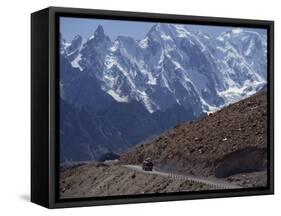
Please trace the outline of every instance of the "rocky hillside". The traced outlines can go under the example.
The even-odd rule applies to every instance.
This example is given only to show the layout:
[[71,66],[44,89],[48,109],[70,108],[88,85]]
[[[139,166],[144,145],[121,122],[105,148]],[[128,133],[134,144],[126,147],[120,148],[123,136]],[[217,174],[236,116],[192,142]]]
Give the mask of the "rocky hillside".
[[168,131],[152,141],[146,144],[142,144],[137,146],[121,156],[121,163],[130,164],[139,164],[147,157],[151,157],[157,167],[163,170],[171,171],[199,176],[206,176],[227,177],[239,173],[265,170],[266,164],[267,130],[267,96],[265,91],[264,91],[234,104],[228,106],[216,112],[191,123],[181,124]]
[[[119,162],[103,163],[99,162],[79,163],[61,167],[60,174],[60,198],[66,198],[106,196],[139,194],[148,194],[172,192],[187,191],[212,190],[217,188],[206,183],[206,181],[235,185],[243,188],[254,187],[263,187],[267,185],[266,157],[267,135],[267,101],[266,92],[264,91],[249,98],[229,106],[217,112],[193,122],[181,124],[145,144],[140,144],[121,156]],[[132,164],[141,164],[145,157],[151,157],[155,165],[153,173],[142,171],[140,166],[128,165]],[[200,177],[205,181],[192,180]],[[133,169],[129,167],[139,167],[140,170]],[[178,176],[188,176],[188,178],[178,178]]]
[[169,192],[190,191],[207,190],[212,189],[209,185],[189,181],[187,180],[178,180],[157,175],[146,173],[135,172],[119,165],[108,165],[100,163],[92,163],[88,164],[82,164],[80,165],[62,169],[60,176],[60,198],[66,198],[108,196],[121,195],[144,194],[149,194]]

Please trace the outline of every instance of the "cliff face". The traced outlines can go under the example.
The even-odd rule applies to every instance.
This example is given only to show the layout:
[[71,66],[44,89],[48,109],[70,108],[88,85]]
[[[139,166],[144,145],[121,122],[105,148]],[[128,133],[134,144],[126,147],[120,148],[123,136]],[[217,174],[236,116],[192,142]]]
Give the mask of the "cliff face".
[[202,118],[197,121],[185,124],[181,124],[163,134],[149,143],[145,144],[139,145],[121,156],[121,163],[130,164],[138,164],[142,162],[144,158],[148,157],[152,158],[156,166],[163,170],[171,171],[199,176],[206,176],[227,177],[239,173],[265,170],[266,166],[267,130],[267,96],[265,90],[246,99],[226,107],[219,111]]

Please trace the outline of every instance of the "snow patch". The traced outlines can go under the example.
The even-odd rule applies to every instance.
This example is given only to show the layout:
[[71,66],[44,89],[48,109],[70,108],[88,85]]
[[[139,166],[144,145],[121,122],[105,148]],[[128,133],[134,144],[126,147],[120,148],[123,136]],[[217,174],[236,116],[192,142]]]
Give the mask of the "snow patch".
[[243,30],[240,28],[233,28],[232,31],[232,33],[237,34],[241,33]]
[[147,84],[152,85],[156,85],[157,83],[157,81],[155,77],[153,77],[151,73],[148,73],[148,80]]
[[256,93],[256,89],[259,89],[259,87],[264,85],[267,83],[264,81],[257,81],[253,82],[245,82],[243,86],[244,87],[232,86],[230,87],[224,91],[218,92],[219,95],[224,98],[225,102],[224,106],[237,102],[240,100],[244,99]]
[[180,69],[184,70],[182,66],[176,61],[172,60],[173,64],[175,65],[175,69]]
[[111,69],[113,65],[117,64],[117,62],[115,58],[113,57],[115,56],[110,55],[106,55],[105,58],[105,63],[104,63],[107,69]]
[[118,49],[119,45],[119,42],[117,41],[116,40],[111,48],[110,46],[110,51],[113,52],[114,52]]
[[129,102],[128,97],[129,96],[122,97],[114,91],[111,89],[106,92],[113,97],[117,102],[123,102],[121,103]]
[[183,37],[188,37],[190,34],[190,32],[186,30],[183,26],[179,25],[174,26],[176,27],[177,36],[182,38]]
[[200,96],[200,100],[203,106],[203,111],[208,114],[211,113],[213,113],[219,110],[221,107],[219,107],[213,106],[209,104],[201,97]]
[[77,68],[81,71],[83,71],[83,69],[79,64],[79,63],[82,58],[81,59],[82,55],[81,54],[77,54],[79,55],[71,62],[72,67]]
[[161,38],[166,41],[168,40],[172,40],[172,39],[169,35],[161,34]]
[[245,53],[246,56],[249,56],[250,55],[252,50],[253,50],[254,44],[253,40],[250,40],[250,43]]
[[136,92],[138,92],[141,99],[141,100],[146,108],[150,113],[153,113],[154,111],[151,100],[150,100],[145,91],[136,90],[138,91]]
[[148,47],[148,38],[147,37],[139,42],[139,46],[144,49]]
[[89,41],[95,38],[95,35],[93,35],[89,37],[88,41]]

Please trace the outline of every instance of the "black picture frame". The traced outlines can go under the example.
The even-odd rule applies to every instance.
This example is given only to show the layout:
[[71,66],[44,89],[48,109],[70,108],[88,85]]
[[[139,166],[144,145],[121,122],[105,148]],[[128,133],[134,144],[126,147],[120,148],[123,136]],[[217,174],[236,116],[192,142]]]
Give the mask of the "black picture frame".
[[[186,200],[212,198],[245,196],[274,194],[274,21],[239,19],[179,15],[132,12],[101,10],[68,8],[54,7],[50,7],[31,14],[31,20],[31,201],[48,208],[56,208],[86,206],[119,204],[181,200]],[[268,128],[268,187],[264,188],[259,188],[224,190],[193,192],[186,192],[167,194],[138,195],[92,198],[60,199],[58,195],[59,145],[58,133],[59,123],[59,114],[58,110],[59,100],[59,87],[58,83],[59,77],[58,69],[59,55],[59,31],[58,18],[61,16],[110,19],[140,21],[166,22],[170,23],[199,24],[222,26],[248,27],[263,28],[267,29],[268,37],[267,67],[268,79]]]

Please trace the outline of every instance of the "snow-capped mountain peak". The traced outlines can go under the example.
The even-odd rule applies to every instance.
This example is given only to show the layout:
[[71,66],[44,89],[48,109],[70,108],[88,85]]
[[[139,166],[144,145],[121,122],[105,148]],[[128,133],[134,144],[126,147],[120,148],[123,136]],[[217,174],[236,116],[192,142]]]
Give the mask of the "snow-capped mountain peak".
[[101,37],[105,36],[104,30],[102,26],[103,25],[98,25],[98,26],[94,34],[95,37]]
[[[125,35],[119,36],[113,41],[107,36],[102,26],[98,26],[91,36],[84,41],[79,35],[69,42],[60,37],[60,65],[61,129],[61,146],[68,152],[60,158],[64,160],[94,160],[102,153],[109,151],[117,151],[121,152],[153,135],[162,133],[180,123],[195,120],[209,112],[213,112],[229,104],[240,100],[251,95],[264,88],[267,82],[267,51],[266,36],[253,31],[242,29],[236,29],[225,32],[218,37],[211,36],[183,25],[166,24],[162,23],[153,26],[144,37],[138,40]],[[73,156],[73,152],[78,153]]]
[[[105,33],[102,25],[98,26],[93,35],[82,46],[72,65],[86,71],[97,78],[101,85],[101,89],[118,102],[129,103],[134,100],[142,103],[150,113],[160,110],[165,111],[177,103],[196,115],[216,109],[250,95],[266,83],[266,39],[258,33],[236,28],[223,33],[216,38],[199,31],[195,32],[184,25],[162,24],[153,25],[144,38],[138,41],[128,36],[119,36],[113,43]],[[74,38],[71,44],[81,39]]]

